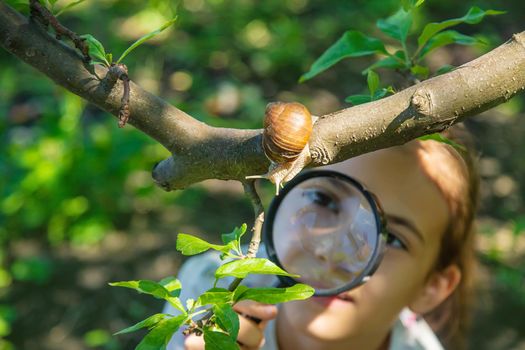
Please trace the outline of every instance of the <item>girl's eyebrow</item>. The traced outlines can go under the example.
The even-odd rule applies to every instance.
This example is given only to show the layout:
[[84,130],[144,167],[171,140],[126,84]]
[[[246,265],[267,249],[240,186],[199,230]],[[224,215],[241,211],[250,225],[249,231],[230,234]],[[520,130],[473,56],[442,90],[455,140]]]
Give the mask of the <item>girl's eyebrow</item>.
[[385,219],[386,217],[387,222],[392,222],[392,223],[401,225],[406,227],[423,243],[426,241],[421,233],[413,223],[407,219],[398,216],[387,214],[385,214]]

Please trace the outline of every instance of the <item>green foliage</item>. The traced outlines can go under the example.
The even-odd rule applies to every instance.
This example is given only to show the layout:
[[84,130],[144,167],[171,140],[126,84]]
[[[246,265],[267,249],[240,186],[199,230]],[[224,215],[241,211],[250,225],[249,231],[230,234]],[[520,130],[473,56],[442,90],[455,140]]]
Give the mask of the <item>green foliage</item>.
[[115,333],[115,335],[118,335],[133,332],[138,330],[144,328],[152,329],[153,328],[161,321],[165,319],[168,315],[164,314],[155,314],[142,321],[141,321],[134,325]]
[[299,277],[298,275],[290,274],[283,270],[267,259],[261,258],[245,258],[247,259],[235,260],[224,264],[217,269],[215,273],[216,278],[223,278],[229,276],[240,278],[245,278],[249,274],[270,274],[294,277]]
[[39,284],[44,284],[50,279],[52,272],[53,267],[51,263],[47,259],[43,259],[38,257],[31,257],[24,259],[18,259],[12,263],[11,268],[11,272],[14,279],[20,281],[30,281]]
[[133,281],[126,281],[110,283],[111,286],[115,286],[128,288],[133,289],[139,292],[151,295],[159,299],[164,299],[166,300],[180,295],[180,282],[173,284],[176,286],[171,285],[171,288],[167,288],[160,283],[148,280],[135,280]]
[[300,82],[303,82],[314,77],[343,59],[349,57],[358,57],[370,55],[378,53],[387,53],[383,43],[378,39],[370,37],[358,31],[351,30],[344,33],[342,37],[335,43],[316,60],[309,71],[300,78]]
[[261,288],[247,288],[244,286],[240,286],[235,290],[234,299],[237,302],[243,300],[251,300],[268,304],[275,304],[287,302],[293,300],[301,300],[309,298],[314,292],[313,288],[307,285],[299,283],[287,288],[271,288],[267,287]]
[[116,62],[116,64],[120,63],[130,52],[148,40],[159,34],[170,26],[175,22],[177,18],[175,17],[165,23],[158,29],[145,35],[140,38],[126,49],[119,58]]
[[99,61],[92,61],[91,64],[97,64],[104,65],[108,67],[114,64],[119,64],[129,53],[148,40],[159,34],[163,31],[169,27],[175,22],[177,18],[175,17],[163,24],[160,28],[153,31],[143,36],[136,41],[127,48],[122,54],[116,62],[113,62],[113,57],[112,53],[106,53],[104,46],[93,36],[90,34],[81,35],[80,37],[88,42],[89,52],[90,55]]
[[194,236],[186,234],[180,233],[179,232],[176,249],[184,255],[195,255],[206,251],[212,249],[226,253],[230,251],[230,247],[226,245],[217,245],[209,243],[206,241]]
[[489,10],[485,11],[477,7],[472,7],[463,17],[457,18],[435,23],[430,23],[425,26],[417,41],[418,45],[418,48],[416,52],[420,51],[430,39],[443,30],[462,23],[472,24],[476,24],[482,21],[485,16],[490,15],[498,15],[503,14],[506,12],[504,11]]
[[223,349],[226,350],[238,350],[239,346],[229,335],[222,332],[214,331],[207,328],[204,331],[205,350]]
[[68,4],[63,7],[54,14],[56,18],[57,17],[59,16],[63,13],[87,0],[77,0],[79,1],[75,1]]
[[400,42],[405,45],[408,33],[412,25],[412,15],[411,10],[406,11],[401,7],[395,14],[385,19],[379,19],[376,24],[376,25],[383,33],[392,38]]
[[[239,315],[233,310],[233,305],[242,300],[252,300],[264,303],[273,304],[296,300],[307,299],[313,295],[314,289],[301,283],[287,288],[250,288],[243,285],[237,285],[234,290],[213,287],[199,296],[196,301],[188,298],[185,309],[178,298],[182,287],[179,281],[172,276],[159,282],[144,280],[116,282],[109,285],[134,289],[140,293],[145,293],[172,303],[177,303],[176,309],[182,313],[175,317],[164,314],[155,314],[115,334],[120,334],[132,332],[144,328],[150,329],[149,333],[135,349],[159,349],[166,345],[173,334],[183,325],[187,325],[193,328],[197,327],[198,331],[203,334],[207,350],[238,349],[236,341],[239,330]],[[245,278],[248,274],[267,274],[300,277],[286,272],[267,259],[259,258],[247,258],[242,254],[240,240],[246,230],[246,223],[235,229],[230,233],[221,235],[225,245],[215,245],[199,238],[184,234],[179,234],[177,238],[177,248],[183,255],[194,255],[212,249],[227,255],[232,261],[226,262],[217,268],[215,275],[217,280],[227,277]],[[209,314],[208,321],[202,322],[196,317],[205,313]]]
[[369,91],[369,95],[352,95],[347,97],[344,101],[357,105],[380,99],[384,97],[388,94],[394,93],[394,90],[392,86],[389,86],[385,88],[379,88],[380,84],[380,79],[378,74],[371,69],[367,69],[367,83]]
[[[411,76],[415,79],[426,79],[430,73],[429,68],[421,64],[422,59],[430,52],[442,46],[453,44],[468,45],[483,44],[485,41],[451,30],[443,30],[462,23],[473,24],[479,23],[485,16],[503,14],[503,11],[489,10],[485,11],[473,6],[463,17],[436,23],[430,23],[425,26],[417,40],[418,45],[414,52],[410,52],[407,41],[413,24],[414,12],[423,4],[424,0],[402,1],[402,6],[395,14],[385,19],[379,19],[376,23],[377,28],[384,34],[398,42],[399,48],[392,53],[387,50],[385,44],[379,39],[367,36],[359,31],[352,30],[348,31],[335,43],[322,54],[312,65],[309,71],[300,78],[301,82],[314,77],[345,58],[362,56],[375,54],[381,58],[362,72],[367,74],[367,81],[370,95],[354,95],[347,97],[345,101],[357,105],[379,99],[394,91],[391,86],[379,90],[379,76],[373,71],[379,68],[392,69]],[[437,73],[442,74],[443,70]]]
[[419,53],[419,59],[425,57],[428,53],[437,48],[451,44],[469,45],[482,44],[486,44],[483,40],[470,36],[462,34],[456,31],[448,30],[437,34],[433,37],[424,45]]
[[185,321],[186,319],[186,315],[180,315],[178,316],[169,318],[161,320],[153,326],[149,333],[142,339],[135,349],[138,350],[154,350],[165,349],[174,332],[176,332]]
[[94,64],[98,64],[105,65],[109,67],[113,62],[108,60],[109,56],[106,54],[105,49],[101,43],[94,37],[90,34],[86,34],[79,36],[83,39],[87,41],[89,49],[89,54],[92,58],[94,57],[100,61],[93,61]]
[[90,347],[95,348],[103,346],[112,342],[112,338],[110,333],[105,330],[101,329],[93,329],[85,334],[83,338],[86,345]]
[[239,331],[239,317],[237,313],[233,309],[231,304],[223,303],[218,304],[214,304],[212,309],[218,326],[222,329],[226,331],[231,338],[235,341],[237,338]]

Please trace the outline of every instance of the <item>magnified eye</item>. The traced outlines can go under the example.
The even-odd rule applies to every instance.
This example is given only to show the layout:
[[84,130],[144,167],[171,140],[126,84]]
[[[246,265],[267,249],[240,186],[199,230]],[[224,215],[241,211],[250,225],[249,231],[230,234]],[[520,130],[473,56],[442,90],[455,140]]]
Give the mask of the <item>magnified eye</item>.
[[387,238],[386,243],[388,246],[393,248],[407,250],[407,247],[405,243],[401,240],[394,234],[390,232],[387,232]]
[[336,214],[339,212],[339,206],[336,200],[330,195],[326,193],[321,190],[312,188],[314,189],[305,189],[302,195],[307,198],[313,203],[319,206],[326,208],[330,210]]

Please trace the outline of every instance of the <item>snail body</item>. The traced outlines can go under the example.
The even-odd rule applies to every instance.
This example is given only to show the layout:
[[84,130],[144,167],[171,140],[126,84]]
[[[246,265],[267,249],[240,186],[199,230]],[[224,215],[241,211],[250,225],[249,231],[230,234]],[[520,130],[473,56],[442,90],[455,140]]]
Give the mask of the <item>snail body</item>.
[[263,134],[262,145],[265,155],[272,162],[267,173],[263,175],[249,176],[245,178],[266,178],[276,184],[276,195],[283,183],[289,181],[303,169],[311,160],[308,144],[313,127],[314,119],[306,107],[299,103],[294,102],[288,103],[277,102],[268,104],[265,113],[263,128]]

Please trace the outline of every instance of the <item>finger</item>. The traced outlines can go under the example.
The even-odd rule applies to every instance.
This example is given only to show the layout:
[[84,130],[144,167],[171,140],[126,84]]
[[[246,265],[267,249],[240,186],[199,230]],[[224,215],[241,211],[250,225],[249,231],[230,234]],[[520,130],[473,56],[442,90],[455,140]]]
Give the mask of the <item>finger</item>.
[[264,338],[263,330],[259,328],[257,324],[249,320],[244,317],[239,317],[239,321],[240,325],[237,340],[244,348],[251,349],[257,349],[263,344]]
[[[248,300],[244,300],[234,305],[233,307],[235,311],[256,323],[260,323],[260,321],[267,321],[273,319],[277,316],[277,307],[274,305],[264,304]],[[259,322],[256,321],[259,320]]]
[[204,350],[205,346],[203,336],[198,336],[194,334],[191,334],[185,338],[184,345],[185,350]]

